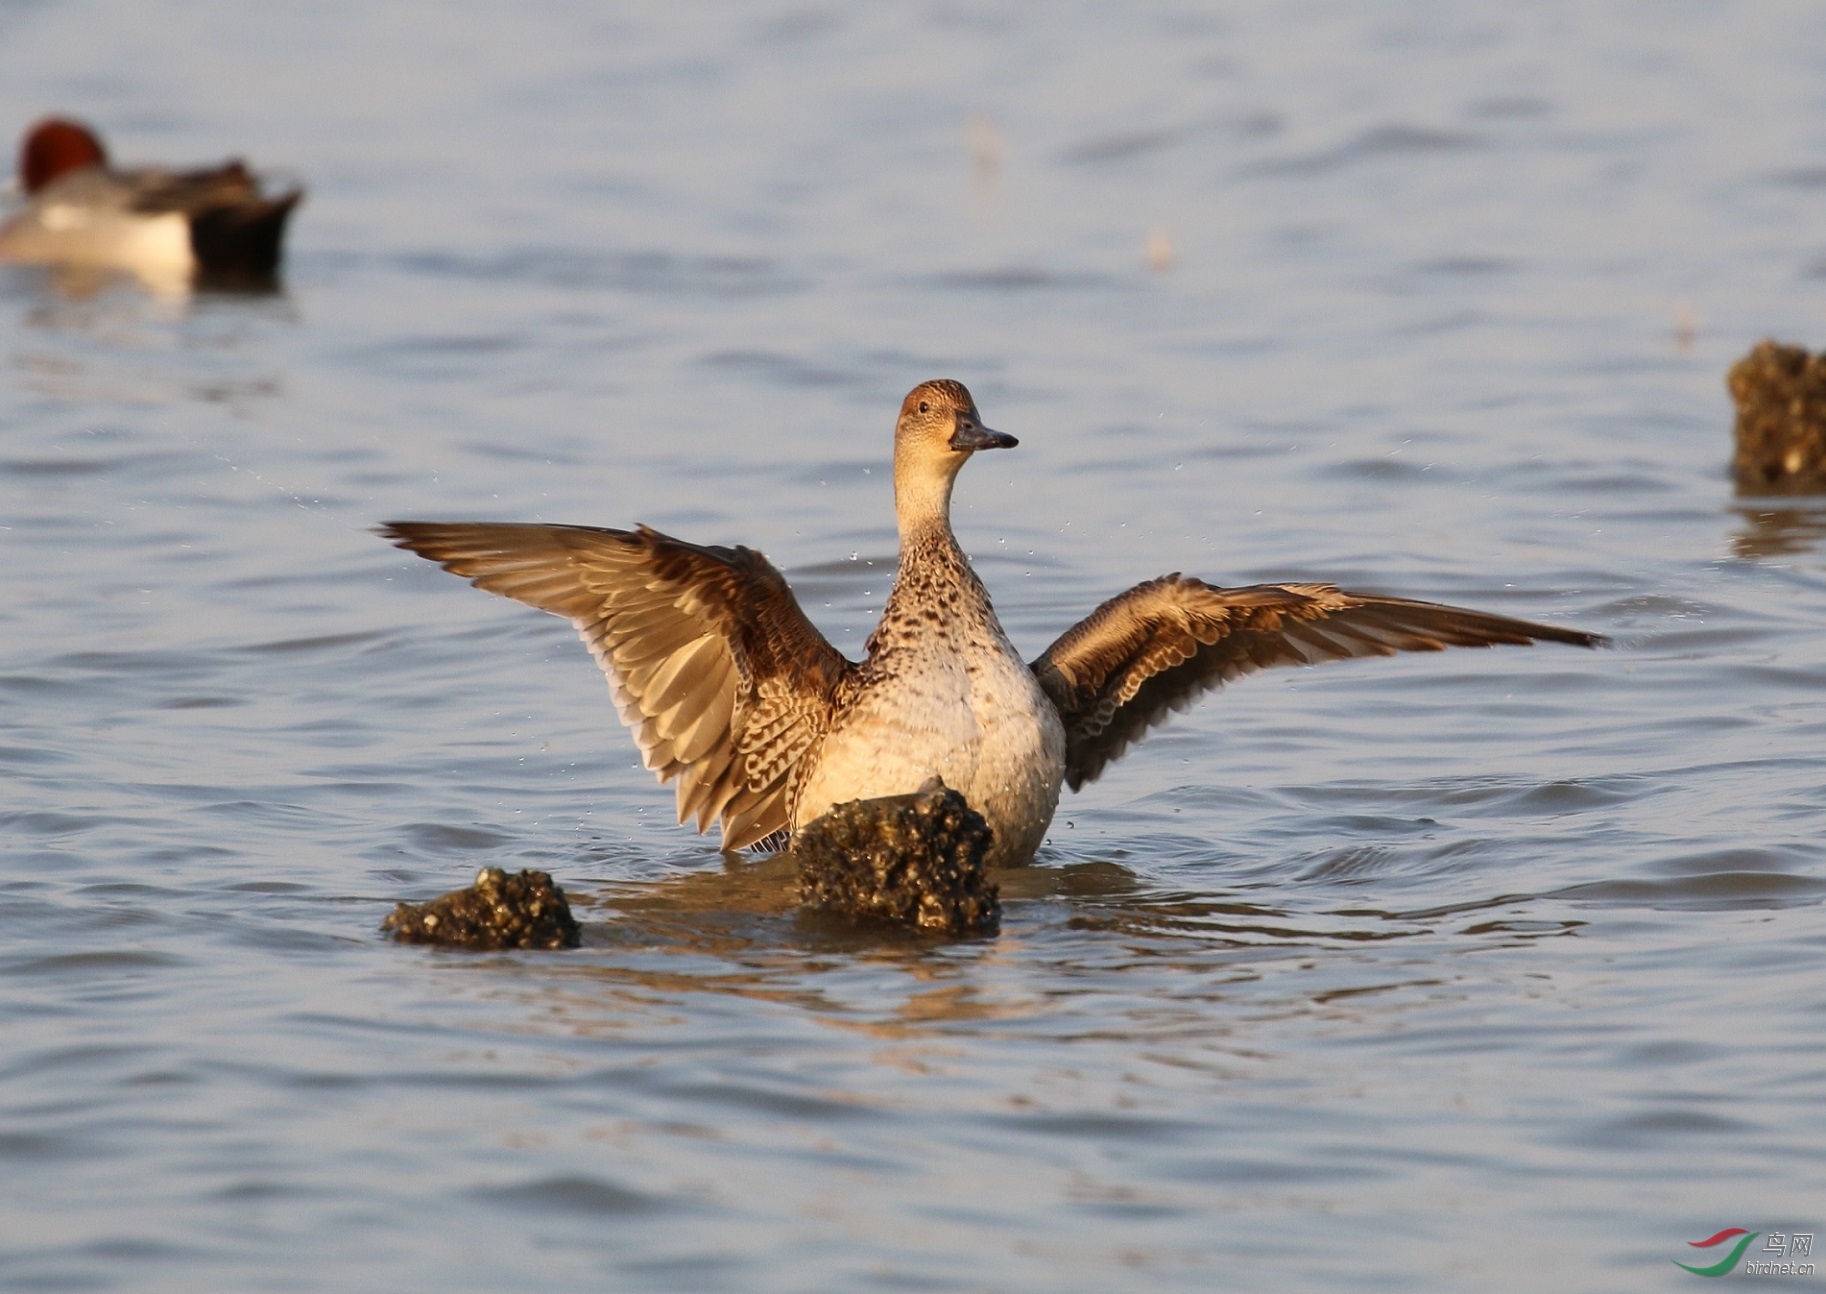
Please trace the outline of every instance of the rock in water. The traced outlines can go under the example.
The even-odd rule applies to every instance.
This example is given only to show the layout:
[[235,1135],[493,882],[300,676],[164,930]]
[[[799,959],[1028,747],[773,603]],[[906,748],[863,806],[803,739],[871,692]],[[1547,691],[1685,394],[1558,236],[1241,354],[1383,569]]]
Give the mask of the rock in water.
[[478,950],[574,948],[580,943],[580,931],[563,894],[547,873],[527,869],[511,877],[499,868],[483,868],[472,887],[451,892],[420,906],[401,902],[381,926],[401,942],[434,944]]
[[1812,492],[1826,490],[1826,356],[1812,356],[1803,348],[1765,339],[1729,370],[1728,387],[1736,404],[1734,474],[1739,488],[1752,492]]
[[917,793],[855,801],[838,805],[797,832],[790,847],[797,861],[802,901],[807,908],[844,915],[855,921],[889,923],[958,936],[997,933],[1000,920],[999,889],[987,879],[984,858],[992,835],[983,818],[960,795],[935,778]]

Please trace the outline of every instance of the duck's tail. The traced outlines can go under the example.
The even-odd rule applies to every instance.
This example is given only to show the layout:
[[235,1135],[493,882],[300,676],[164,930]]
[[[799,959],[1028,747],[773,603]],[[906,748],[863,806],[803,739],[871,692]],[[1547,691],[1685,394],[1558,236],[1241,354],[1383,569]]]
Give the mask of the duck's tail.
[[269,285],[276,279],[287,221],[304,194],[300,188],[276,196],[210,206],[192,213],[189,218],[191,243],[201,283],[220,286]]

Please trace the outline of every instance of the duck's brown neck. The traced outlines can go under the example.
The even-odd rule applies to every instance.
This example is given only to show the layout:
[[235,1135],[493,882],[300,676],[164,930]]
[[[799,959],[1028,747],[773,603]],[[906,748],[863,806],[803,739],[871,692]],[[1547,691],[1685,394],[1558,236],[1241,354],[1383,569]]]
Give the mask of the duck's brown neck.
[[956,470],[955,465],[930,462],[897,452],[894,471],[895,508],[902,549],[919,537],[938,531],[950,537],[949,515]]
[[953,640],[999,629],[987,591],[975,573],[943,518],[936,523],[922,528],[903,528],[897,574],[879,623],[867,644],[871,658],[904,649],[918,650],[936,640]]
[[986,590],[970,566],[952,531],[950,520],[952,490],[960,462],[933,459],[897,451],[894,476],[896,512],[900,544],[897,577],[883,612],[882,623],[870,640],[871,655],[880,647],[902,644],[956,626],[992,623],[995,618]]

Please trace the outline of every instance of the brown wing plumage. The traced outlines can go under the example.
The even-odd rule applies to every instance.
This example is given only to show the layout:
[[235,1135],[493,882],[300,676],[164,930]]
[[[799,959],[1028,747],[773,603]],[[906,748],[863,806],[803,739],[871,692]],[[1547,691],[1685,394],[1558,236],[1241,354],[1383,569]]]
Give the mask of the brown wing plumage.
[[131,185],[131,210],[149,214],[175,212],[187,215],[219,207],[242,206],[263,200],[259,183],[243,162],[235,160],[221,166],[180,171],[146,168],[118,173]]
[[1602,636],[1438,604],[1354,594],[1321,583],[1220,588],[1174,574],[1142,584],[1106,602],[1053,643],[1032,666],[1039,681],[1062,715],[1067,737],[1066,782],[1076,791],[1173,710],[1183,709],[1199,695],[1241,675],[1269,667],[1460,646],[1525,645],[1540,639],[1590,647],[1604,643]]
[[853,669],[805,617],[779,571],[754,550],[693,545],[642,527],[634,531],[533,524],[391,522],[379,533],[486,590],[570,619],[606,673],[620,716],[632,731],[645,763],[664,781],[676,779],[680,822],[695,817],[700,832],[720,820],[725,848],[744,848],[790,827],[790,798],[799,761],[828,728],[837,690]]

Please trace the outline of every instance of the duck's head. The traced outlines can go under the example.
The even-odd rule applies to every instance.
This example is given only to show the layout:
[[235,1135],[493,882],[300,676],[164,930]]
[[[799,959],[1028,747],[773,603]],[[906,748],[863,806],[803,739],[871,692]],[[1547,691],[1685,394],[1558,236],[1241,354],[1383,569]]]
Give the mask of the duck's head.
[[61,175],[87,167],[106,164],[106,153],[97,135],[84,124],[70,119],[53,117],[41,120],[28,131],[21,145],[18,164],[18,176],[21,189],[28,194],[36,193]]
[[904,399],[896,430],[896,460],[906,456],[952,464],[951,472],[976,450],[1014,447],[1019,443],[1015,437],[984,427],[969,391],[960,383],[953,380],[932,380],[915,387]]
[[952,380],[932,380],[915,387],[904,400],[896,429],[894,462],[897,506],[903,525],[943,516],[948,507],[951,485],[963,463],[977,450],[1015,447],[1018,443],[1015,437],[984,427],[969,391],[960,383]]

